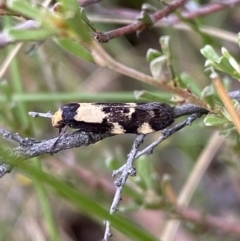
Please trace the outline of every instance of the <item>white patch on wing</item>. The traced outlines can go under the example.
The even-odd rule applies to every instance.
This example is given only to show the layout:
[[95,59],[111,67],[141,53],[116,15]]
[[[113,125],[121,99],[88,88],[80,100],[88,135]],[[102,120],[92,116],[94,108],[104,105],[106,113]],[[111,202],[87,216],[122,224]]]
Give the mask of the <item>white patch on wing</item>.
[[152,129],[150,125],[146,122],[145,122],[137,129],[139,130],[137,130],[139,134],[148,134],[149,133],[154,132],[156,131]]
[[102,110],[103,105],[96,105],[89,103],[80,103],[80,107],[77,109],[77,113],[74,118],[78,121],[83,121],[89,123],[102,123],[103,119],[107,117],[107,116]]
[[125,133],[125,131],[121,125],[117,123],[112,123],[113,125],[113,127],[111,131],[112,134],[121,134]]
[[126,114],[130,119],[132,115],[136,110],[136,103],[135,106],[129,108],[129,113]]
[[149,111],[150,116],[152,117],[156,116],[155,115],[153,111]]
[[52,124],[54,127],[58,127],[59,120],[60,122],[62,119],[62,112],[61,108],[56,112],[55,113],[52,117]]

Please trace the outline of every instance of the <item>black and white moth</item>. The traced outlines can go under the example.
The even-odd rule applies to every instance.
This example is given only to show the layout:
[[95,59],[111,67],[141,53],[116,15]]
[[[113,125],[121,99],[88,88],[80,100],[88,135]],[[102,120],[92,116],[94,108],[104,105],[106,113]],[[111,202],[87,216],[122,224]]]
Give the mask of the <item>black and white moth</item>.
[[68,126],[83,131],[102,134],[100,133],[122,134],[127,133],[142,134],[146,134],[161,130],[171,125],[174,121],[174,110],[170,105],[163,103],[158,103],[152,102],[154,103],[70,103],[62,106],[52,117],[52,125],[57,128],[59,128],[59,134]]

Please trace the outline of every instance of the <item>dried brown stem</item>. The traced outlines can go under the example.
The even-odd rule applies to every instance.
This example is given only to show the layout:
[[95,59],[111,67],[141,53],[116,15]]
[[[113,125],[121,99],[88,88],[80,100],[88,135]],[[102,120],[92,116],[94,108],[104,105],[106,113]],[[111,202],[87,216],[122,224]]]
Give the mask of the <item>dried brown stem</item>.
[[[182,17],[186,19],[195,19],[199,17],[206,16],[218,11],[220,11],[233,6],[240,3],[240,0],[230,0],[223,3],[212,3],[199,8],[194,11],[182,13]],[[97,33],[96,39],[100,42],[106,42],[110,40],[118,37],[124,35],[136,32],[140,29],[142,30],[149,27],[140,22],[135,22],[131,24],[114,30],[103,33]],[[151,15],[150,16],[154,26],[157,21],[162,20],[170,25],[176,24],[182,20],[175,16],[168,17],[168,19],[162,19],[165,17],[176,10],[184,5],[186,1],[174,1],[168,6],[161,10]],[[127,17],[131,16],[132,19],[136,19],[139,13],[136,13],[136,11],[122,10],[117,9],[115,10],[112,9],[111,11],[109,10],[111,16],[125,17],[125,13],[127,13]],[[112,12],[116,12],[115,16]]]
[[176,87],[172,85],[161,82],[155,79],[151,76],[145,74],[127,66],[115,60],[103,49],[101,45],[96,42],[92,42],[91,48],[93,56],[95,61],[98,65],[108,67],[108,68],[127,76],[134,78],[143,82],[159,88],[170,92],[182,97],[186,102],[196,105],[203,108],[208,109],[207,104],[202,100],[198,97],[194,95],[186,90]]
[[189,208],[178,206],[175,210],[177,214],[181,216],[183,218],[189,221],[206,226],[210,226],[217,229],[221,230],[221,232],[231,233],[240,234],[240,222],[236,221],[228,220],[227,218],[223,217],[214,216],[202,213],[197,210],[195,210],[191,208]]
[[[142,22],[138,21],[127,26],[120,28],[119,28],[116,30],[110,31],[103,34],[104,33],[97,33],[96,35],[96,39],[100,42],[106,42],[110,40],[111,39],[127,34],[135,32],[142,31],[150,26]],[[178,9],[178,8],[183,7],[187,0],[178,0],[174,1],[163,9],[149,16],[152,22],[152,26],[153,25],[158,21],[167,16],[171,13]]]

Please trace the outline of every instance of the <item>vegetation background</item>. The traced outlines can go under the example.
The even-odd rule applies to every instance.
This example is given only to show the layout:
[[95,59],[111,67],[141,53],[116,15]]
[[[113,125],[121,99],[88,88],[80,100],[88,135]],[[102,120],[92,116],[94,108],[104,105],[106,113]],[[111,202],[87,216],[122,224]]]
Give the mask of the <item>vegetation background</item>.
[[[152,154],[142,157],[136,162],[137,176],[129,179],[123,193],[123,200],[120,205],[120,211],[114,214],[111,240],[139,240],[190,241],[239,240],[240,230],[234,228],[240,221],[239,157],[238,136],[236,130],[224,139],[218,135],[217,128],[205,126],[201,118],[168,139],[156,148]],[[124,164],[136,136],[128,134],[107,138],[93,145],[62,151],[55,155],[40,156],[27,161],[32,164],[29,169],[18,168],[1,179],[0,190],[0,241],[86,240],[91,241],[102,240],[104,233],[103,221],[111,205],[115,189],[113,182],[112,170]],[[80,58],[76,49],[75,55],[63,49],[56,36],[40,42],[31,41],[30,35],[20,36],[16,34],[16,43],[7,45],[0,50],[0,102],[0,125],[7,130],[18,133],[23,137],[32,137],[39,140],[51,138],[59,132],[52,127],[49,119],[41,118],[34,119],[27,115],[29,111],[46,112],[50,110],[54,112],[64,103],[73,102],[134,102],[143,100],[136,99],[135,91],[145,90],[170,101],[171,96],[155,87]],[[146,55],[149,48],[162,50],[158,39],[162,36],[169,36],[174,72],[186,82],[189,89],[199,96],[204,88],[211,85],[211,81],[205,71],[205,58],[199,51],[208,44],[212,46],[221,56],[221,47],[224,46],[239,61],[239,49],[237,38],[240,22],[238,1],[223,1],[223,11],[211,11],[201,18],[197,15],[191,19],[182,19],[178,23],[167,25],[162,23],[185,12],[197,12],[203,7],[221,3],[210,1],[187,1],[185,6],[162,21],[136,35],[136,32],[117,37],[102,45],[107,52],[116,60],[139,71],[151,75]],[[100,1],[85,7],[86,14],[97,30],[102,32],[117,29],[133,22],[140,13],[144,1],[136,0],[108,1]],[[9,14],[5,5],[1,3],[2,15],[0,22],[3,32],[27,20],[16,14]],[[192,180],[193,192],[179,203],[187,208],[177,209],[179,198],[189,183],[189,178],[193,173],[200,176],[200,180]],[[230,75],[222,73],[221,77],[230,90],[239,89],[239,82]],[[157,132],[146,137],[142,147],[147,146],[161,135]],[[147,2],[158,11],[166,7],[166,3],[151,0]],[[1,147],[5,149],[16,146],[15,142],[1,138]],[[35,9],[44,8],[41,1],[28,1]],[[179,223],[169,223],[172,218],[182,221],[178,229],[174,229]],[[148,101],[155,101],[151,95]],[[220,126],[222,132],[226,127]],[[35,40],[41,39],[36,36]]]

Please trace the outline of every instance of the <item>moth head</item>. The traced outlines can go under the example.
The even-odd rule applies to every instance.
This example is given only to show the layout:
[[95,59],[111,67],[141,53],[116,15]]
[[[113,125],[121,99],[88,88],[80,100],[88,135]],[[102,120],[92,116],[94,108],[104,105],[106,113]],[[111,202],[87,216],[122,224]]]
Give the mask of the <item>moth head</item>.
[[62,128],[67,124],[65,124],[62,116],[63,112],[62,113],[61,107],[58,111],[53,114],[52,119],[52,125],[56,128]]

